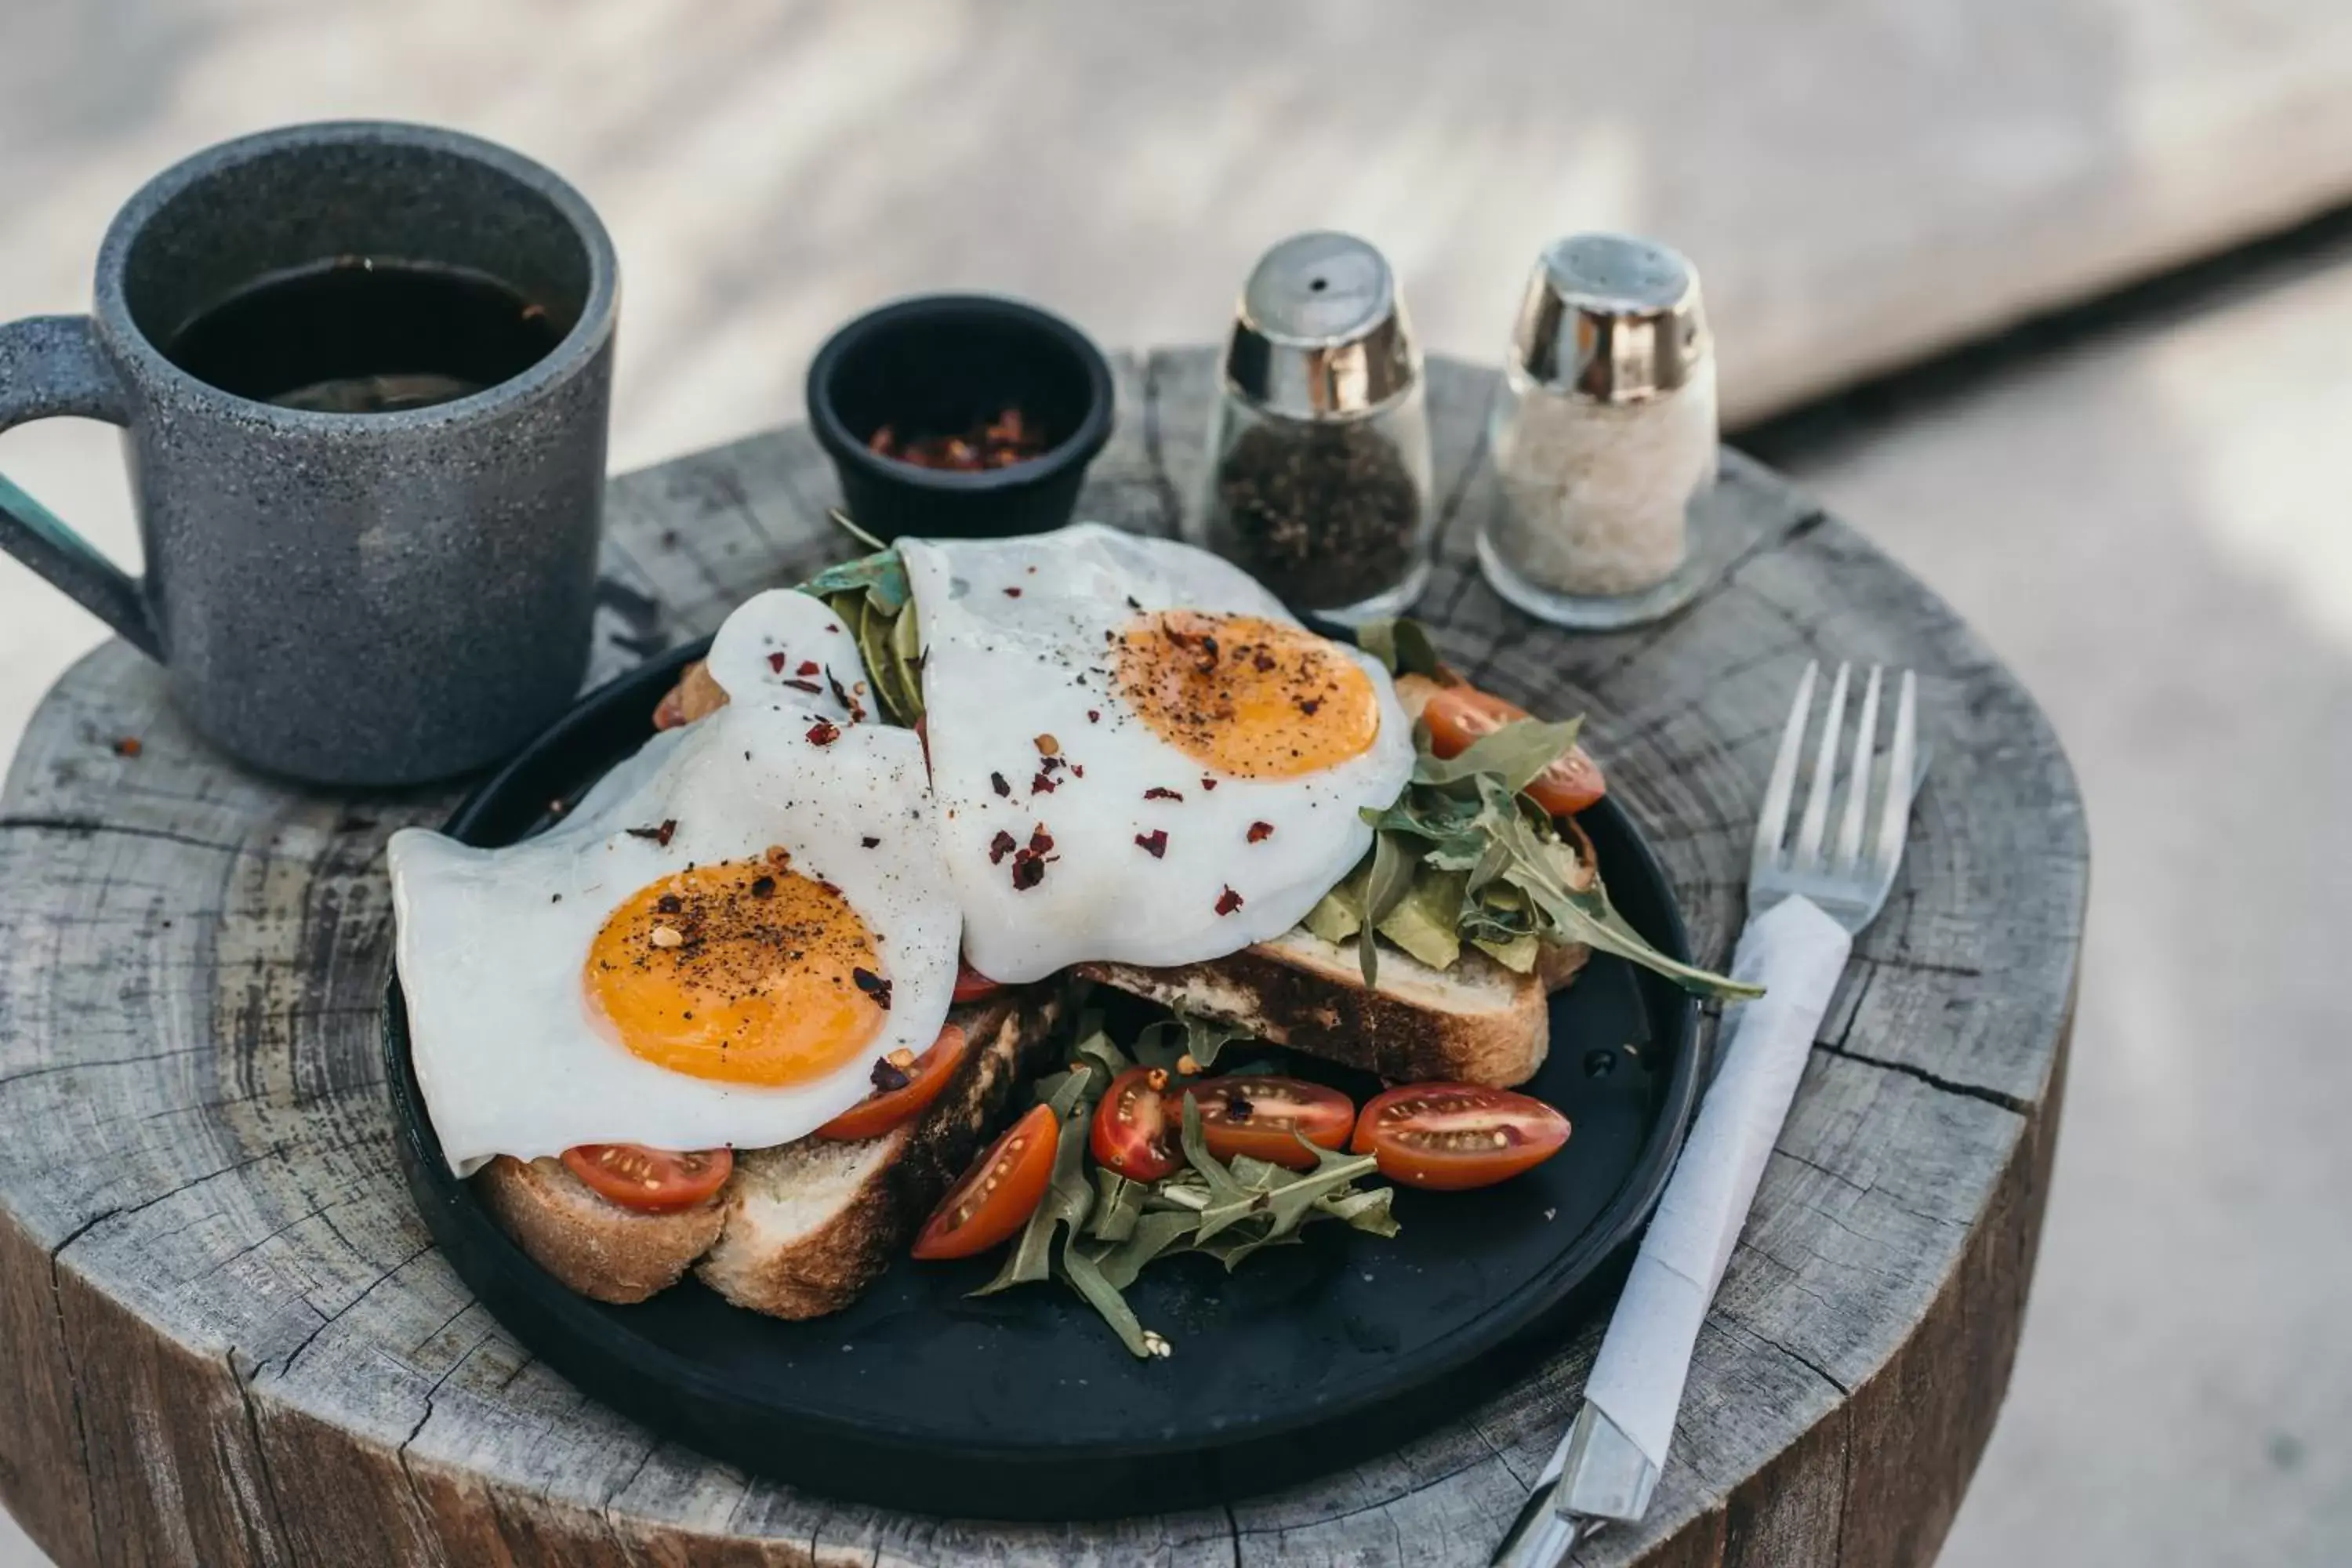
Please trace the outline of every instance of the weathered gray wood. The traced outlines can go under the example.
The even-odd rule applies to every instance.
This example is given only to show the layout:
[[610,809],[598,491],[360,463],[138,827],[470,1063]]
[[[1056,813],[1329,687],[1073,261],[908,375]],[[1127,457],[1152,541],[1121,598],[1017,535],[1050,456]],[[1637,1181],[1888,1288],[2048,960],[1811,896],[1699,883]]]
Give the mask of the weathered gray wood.
[[[394,1168],[374,1031],[391,933],[379,849],[390,828],[445,813],[448,791],[330,799],[237,773],[185,731],[148,666],[117,644],[91,655],[51,693],[22,745],[0,805],[0,1495],[61,1563],[1478,1563],[1517,1504],[1570,1411],[1598,1335],[1589,1327],[1511,1394],[1399,1452],[1286,1493],[1202,1514],[1059,1528],[937,1521],[835,1504],[714,1467],[585,1401],[506,1337],[432,1251]],[[1445,529],[1425,612],[1450,655],[1542,711],[1586,710],[1615,787],[1659,843],[1703,950],[1719,957],[1737,928],[1749,818],[1795,670],[1809,655],[1903,660],[1932,675],[1937,752],[1901,883],[1832,1012],[1697,1355],[1676,1454],[1649,1522],[1593,1546],[1590,1563],[1902,1565],[1933,1555],[2006,1386],[2046,1188],[2087,870],[2081,810],[2062,753],[2030,699],[1931,595],[1767,472],[1733,461],[1715,585],[1661,626],[1569,639],[1505,610],[1476,577],[1469,545],[1493,483],[1479,458],[1491,375],[1441,361],[1431,371]],[[800,575],[840,548],[821,520],[835,486],[804,429],[762,436],[614,481],[597,675],[711,626],[748,591]],[[1164,531],[1201,480],[1213,364],[1196,350],[1119,361],[1120,427],[1089,478],[1087,514]]]

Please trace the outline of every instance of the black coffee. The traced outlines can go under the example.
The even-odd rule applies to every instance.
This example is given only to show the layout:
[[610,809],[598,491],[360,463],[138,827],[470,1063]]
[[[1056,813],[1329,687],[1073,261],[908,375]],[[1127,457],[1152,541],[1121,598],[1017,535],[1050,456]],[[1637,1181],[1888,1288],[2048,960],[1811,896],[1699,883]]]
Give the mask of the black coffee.
[[285,407],[335,413],[390,412],[450,401],[505,382],[541,360],[570,326],[508,285],[483,273],[430,263],[346,257],[263,276],[206,309],[183,326],[163,348],[166,356],[186,372],[228,393]]

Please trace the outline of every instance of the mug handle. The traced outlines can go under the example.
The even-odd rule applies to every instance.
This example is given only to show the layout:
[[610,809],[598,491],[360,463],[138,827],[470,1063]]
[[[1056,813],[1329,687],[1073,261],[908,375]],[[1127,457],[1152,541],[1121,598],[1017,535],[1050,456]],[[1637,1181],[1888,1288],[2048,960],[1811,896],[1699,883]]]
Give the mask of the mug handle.
[[[125,426],[130,423],[130,403],[121,378],[98,340],[93,321],[82,316],[35,317],[0,325],[0,431],[43,417],[85,417]],[[161,638],[141,581],[121,570],[38,501],[0,475],[0,546],[103,621],[126,641],[152,658],[163,659]]]

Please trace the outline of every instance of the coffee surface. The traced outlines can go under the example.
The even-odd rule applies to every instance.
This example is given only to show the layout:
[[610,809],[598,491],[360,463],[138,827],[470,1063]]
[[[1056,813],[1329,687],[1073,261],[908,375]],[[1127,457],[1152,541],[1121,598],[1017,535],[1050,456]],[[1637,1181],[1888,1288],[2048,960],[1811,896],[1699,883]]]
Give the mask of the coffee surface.
[[379,258],[342,257],[262,276],[220,300],[181,326],[162,347],[167,358],[192,374],[230,394],[285,407],[331,413],[391,412],[451,401],[500,384],[538,363],[561,340],[567,325],[510,286],[484,273],[443,265]]

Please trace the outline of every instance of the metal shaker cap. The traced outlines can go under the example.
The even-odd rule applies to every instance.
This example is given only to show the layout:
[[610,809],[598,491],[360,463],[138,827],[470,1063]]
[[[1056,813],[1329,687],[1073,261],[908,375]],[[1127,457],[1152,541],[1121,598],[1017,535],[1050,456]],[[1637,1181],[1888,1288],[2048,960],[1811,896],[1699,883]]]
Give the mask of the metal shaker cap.
[[1515,330],[1513,351],[1519,366],[1533,379],[1607,403],[1639,403],[1680,388],[1712,353],[1696,271],[1682,255],[1655,242],[1617,235],[1586,233],[1556,241],[1543,251],[1530,275]]
[[1244,284],[1224,360],[1224,378],[1230,393],[1275,415],[1300,420],[1348,419],[1371,413],[1404,395],[1420,378],[1419,358],[1389,264],[1375,247],[1351,235],[1318,231],[1296,235],[1276,245],[1260,258]]

